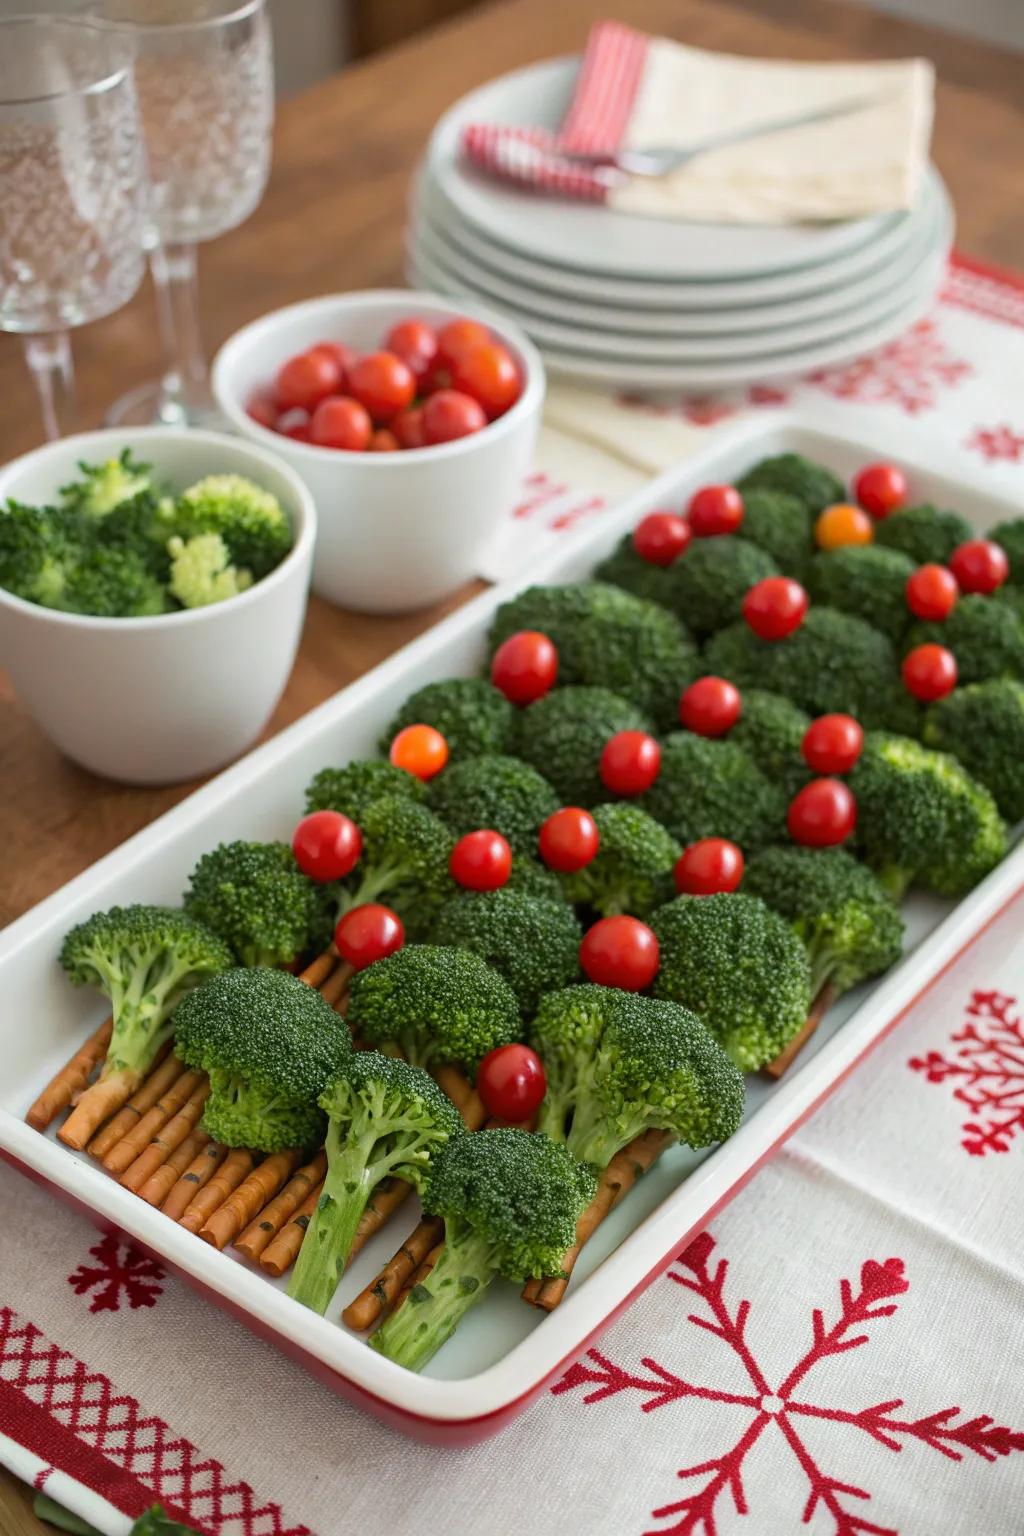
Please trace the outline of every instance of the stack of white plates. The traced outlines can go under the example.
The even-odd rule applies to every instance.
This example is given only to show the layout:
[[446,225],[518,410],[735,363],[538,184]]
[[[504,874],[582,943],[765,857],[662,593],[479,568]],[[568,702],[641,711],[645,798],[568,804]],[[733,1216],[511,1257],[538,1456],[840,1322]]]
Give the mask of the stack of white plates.
[[486,178],[459,160],[459,132],[469,121],[558,127],[571,96],[579,61],[560,59],[509,74],[465,97],[446,113],[434,130],[414,186],[407,242],[408,273],[415,286],[480,300],[505,311],[527,330],[556,374],[626,388],[721,388],[796,374],[844,361],[884,344],[926,312],[942,279],[954,231],[951,203],[938,173],[931,169],[911,210],[840,223],[780,227],[659,221],[523,191]]

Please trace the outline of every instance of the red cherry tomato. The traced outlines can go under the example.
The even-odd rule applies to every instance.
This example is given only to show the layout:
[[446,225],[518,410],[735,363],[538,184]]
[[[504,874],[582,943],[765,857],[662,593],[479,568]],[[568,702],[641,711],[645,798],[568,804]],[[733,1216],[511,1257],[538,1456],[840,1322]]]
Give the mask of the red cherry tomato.
[[905,687],[915,697],[923,702],[932,702],[944,697],[954,689],[957,683],[958,669],[954,654],[947,648],[935,643],[925,643],[911,650],[902,661],[902,675]]
[[705,537],[733,534],[737,532],[742,523],[744,510],[742,498],[738,490],[728,485],[711,485],[699,489],[691,499],[688,509],[689,521],[694,537]]
[[730,840],[709,836],[692,843],[685,849],[675,865],[673,874],[676,891],[681,894],[704,895],[734,892],[740,884],[744,871],[744,859],[740,848]]
[[342,959],[358,971],[394,953],[404,945],[405,931],[401,920],[393,910],[385,905],[370,903],[351,908],[337,923],[334,935],[334,943]]
[[357,359],[359,355],[355,348],[343,342],[326,340],[315,344],[310,350],[315,353],[323,353],[334,360],[342,371],[343,376]]
[[389,352],[381,351],[358,358],[347,371],[347,383],[349,391],[367,410],[376,423],[384,423],[411,404],[416,391],[416,382],[412,370],[401,358]]
[[538,847],[542,859],[549,868],[561,873],[574,873],[590,863],[598,852],[600,840],[596,823],[588,811],[577,807],[565,807],[552,814],[541,826],[538,838]]
[[791,635],[802,623],[808,610],[808,596],[801,584],[790,577],[778,576],[763,579],[749,589],[742,600],[742,614],[751,630],[764,641],[776,641]]
[[580,947],[580,965],[591,982],[628,991],[639,991],[650,985],[656,975],[659,964],[659,948],[656,936],[646,924],[631,916],[617,915],[600,919],[585,934]]
[[656,739],[643,731],[628,730],[617,733],[606,742],[601,754],[599,772],[605,787],[613,793],[624,796],[638,795],[649,789],[659,775],[661,760],[661,748]]
[[905,591],[909,609],[919,620],[940,621],[945,619],[953,609],[959,596],[959,586],[953,573],[943,565],[931,563],[918,567],[908,578]]
[[476,347],[460,352],[451,363],[451,384],[454,389],[467,394],[480,404],[488,417],[493,420],[508,410],[520,396],[522,386],[519,371],[512,356],[506,348],[495,342],[489,341]]
[[519,706],[524,706],[543,696],[554,686],[558,671],[558,653],[552,641],[545,634],[535,631],[520,631],[511,636],[499,646],[491,662],[491,681],[511,702]]
[[841,844],[853,833],[856,823],[856,802],[851,791],[843,781],[832,778],[817,778],[800,790],[790,803],[787,815],[787,824],[790,835],[795,842],[812,847],[829,847]]
[[1007,580],[1009,573],[1009,563],[1003,548],[992,540],[976,539],[963,543],[954,551],[949,560],[949,567],[961,590],[966,593],[992,594]]
[[389,330],[384,342],[385,349],[401,358],[417,378],[426,373],[437,352],[438,340],[433,328],[423,320],[410,318],[399,322]]
[[479,431],[487,424],[487,417],[482,406],[470,396],[452,389],[444,388],[430,395],[422,407],[423,432],[427,444],[436,444],[455,440]]
[[351,819],[335,811],[323,810],[306,815],[296,826],[292,840],[292,849],[300,869],[310,878],[320,883],[342,879],[350,873],[358,861],[362,850],[362,837],[359,829]]
[[512,856],[510,845],[500,833],[489,829],[483,829],[463,835],[457,842],[449,859],[450,874],[459,885],[474,891],[493,891],[507,884],[511,872]]
[[308,443],[312,442],[310,422],[297,422],[285,427],[279,427],[277,431],[293,440]]
[[395,452],[400,450],[400,444],[394,432],[385,428],[379,428],[373,432],[368,445],[369,452]]
[[276,430],[278,423],[278,409],[274,398],[264,393],[258,393],[251,396],[246,406],[246,413],[250,418],[269,430]]
[[882,520],[906,503],[909,492],[907,477],[895,464],[880,462],[865,466],[854,479],[853,490],[855,501],[875,519]]
[[423,724],[413,724],[398,732],[391,744],[389,757],[392,764],[425,781],[434,777],[444,768],[450,751],[443,735],[433,727]]
[[309,440],[319,446],[350,451],[363,451],[369,446],[373,429],[370,416],[362,404],[349,396],[333,395],[320,401],[314,410],[309,426]]
[[310,411],[324,398],[339,392],[342,380],[342,370],[337,360],[322,349],[313,349],[289,358],[281,367],[276,378],[274,393],[280,411],[299,408]]
[[741,695],[734,685],[721,677],[709,676],[697,680],[687,688],[681,696],[679,708],[680,720],[687,729],[697,734],[712,737],[724,735],[734,726],[740,717],[742,709]]
[[460,355],[476,347],[489,343],[492,339],[490,332],[483,323],[463,316],[448,322],[440,328],[437,334],[437,361],[448,369]]
[[842,774],[850,772],[860,757],[864,739],[863,729],[855,718],[847,714],[835,713],[818,717],[806,731],[800,748],[806,764],[817,774]]
[[692,537],[692,530],[686,520],[677,514],[662,511],[648,514],[637,525],[633,533],[633,545],[638,555],[647,562],[659,566],[669,566],[685,551]]
[[489,1116],[516,1124],[529,1120],[537,1111],[546,1094],[547,1082],[543,1065],[537,1053],[528,1046],[514,1043],[495,1048],[484,1057],[478,1067],[476,1087]]
[[399,413],[391,419],[390,428],[402,449],[413,449],[425,447],[427,442],[424,431],[422,407],[416,406]]

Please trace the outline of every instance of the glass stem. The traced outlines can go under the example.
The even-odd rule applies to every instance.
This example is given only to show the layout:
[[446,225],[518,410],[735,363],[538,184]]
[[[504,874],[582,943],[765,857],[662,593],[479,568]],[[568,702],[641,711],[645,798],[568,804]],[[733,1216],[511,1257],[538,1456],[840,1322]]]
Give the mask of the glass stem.
[[44,335],[25,336],[23,340],[26,359],[38,392],[46,439],[52,441],[75,430],[77,413],[71,348],[67,331],[60,331]]
[[179,423],[199,415],[210,407],[208,372],[201,336],[198,301],[196,247],[193,243],[157,245],[150,254],[150,264],[155,288],[160,329],[169,366],[163,377],[158,412],[159,419],[170,424]]

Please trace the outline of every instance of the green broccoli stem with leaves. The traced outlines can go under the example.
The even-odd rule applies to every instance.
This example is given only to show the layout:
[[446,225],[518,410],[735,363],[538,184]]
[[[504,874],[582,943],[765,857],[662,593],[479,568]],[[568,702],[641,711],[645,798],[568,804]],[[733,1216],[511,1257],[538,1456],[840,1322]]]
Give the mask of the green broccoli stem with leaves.
[[449,1235],[435,1265],[424,1281],[415,1285],[400,1306],[389,1315],[369,1340],[371,1346],[394,1362],[414,1371],[421,1369],[452,1335],[467,1312],[481,1301],[498,1271],[495,1264],[493,1243],[468,1226]]
[[329,1120],[327,1135],[328,1172],[313,1218],[305,1234],[288,1289],[289,1296],[322,1316],[326,1312],[342,1275],[361,1218],[373,1189],[386,1172],[390,1160],[384,1157],[379,1165],[369,1162],[379,1135],[370,1128],[360,1140],[343,1144],[337,1126]]
[[183,964],[172,952],[157,956],[150,968],[135,967],[127,975],[110,972],[110,997],[114,1022],[110,1047],[101,1075],[104,1079],[122,1071],[142,1080],[162,1046],[172,1037],[174,1026],[169,1016],[191,976],[190,961]]

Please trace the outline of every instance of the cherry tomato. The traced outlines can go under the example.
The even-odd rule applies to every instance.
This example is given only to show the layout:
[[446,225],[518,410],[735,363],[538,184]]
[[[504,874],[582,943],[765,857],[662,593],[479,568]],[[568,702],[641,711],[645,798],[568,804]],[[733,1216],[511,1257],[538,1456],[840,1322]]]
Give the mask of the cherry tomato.
[[373,429],[370,416],[362,404],[349,396],[332,395],[319,402],[314,411],[309,426],[309,440],[320,446],[350,451],[363,451],[369,446]]
[[510,845],[500,833],[486,828],[463,835],[456,843],[449,860],[450,874],[459,885],[474,891],[493,891],[507,884],[511,872],[512,856]]
[[519,631],[508,638],[497,649],[491,663],[491,682],[511,702],[519,706],[524,706],[547,694],[555,683],[558,671],[558,652],[550,638],[539,631]]
[[808,597],[804,588],[794,579],[784,576],[764,578],[752,586],[744,596],[741,607],[743,616],[751,630],[764,641],[776,641],[791,635],[802,623],[808,610]]
[[686,848],[674,866],[673,877],[678,894],[705,895],[734,892],[740,884],[744,871],[744,859],[740,848],[730,840],[714,837],[697,840]]
[[394,432],[385,428],[379,428],[372,433],[368,446],[370,452],[392,452],[399,451],[400,445],[397,437]]
[[815,541],[822,550],[830,550],[851,545],[869,544],[874,538],[873,521],[867,513],[854,505],[840,503],[826,508],[819,514],[814,527]]
[[428,396],[422,408],[422,415],[424,436],[427,444],[436,444],[451,441],[471,434],[482,429],[488,422],[482,406],[472,397],[456,390],[444,388]]
[[591,862],[598,852],[600,840],[596,823],[588,811],[577,807],[565,807],[549,816],[540,828],[538,846],[541,858],[548,867],[560,873],[571,873],[583,868]]
[[659,967],[659,948],[656,936],[646,924],[631,916],[617,915],[600,919],[585,934],[580,947],[580,966],[591,982],[628,991],[641,991],[653,981]]
[[401,358],[417,378],[426,373],[437,352],[438,340],[433,328],[423,320],[410,318],[399,322],[388,331],[384,344],[385,349]]
[[515,1043],[495,1048],[484,1057],[478,1067],[476,1087],[489,1116],[516,1124],[531,1119],[545,1097],[547,1084],[544,1068],[539,1055],[528,1046]]
[[976,539],[965,542],[955,549],[949,560],[949,567],[961,590],[966,593],[992,594],[1007,580],[1009,573],[1009,563],[1003,548],[992,540]]
[[264,393],[257,393],[250,398],[246,406],[246,414],[260,425],[270,430],[275,430],[278,425],[278,409],[274,398]]
[[312,443],[310,423],[307,421],[294,423],[286,427],[278,427],[279,432],[294,440],[306,443]]
[[426,438],[424,432],[422,407],[416,406],[399,413],[391,420],[390,429],[397,440],[400,448],[408,450],[426,446]]
[[489,418],[493,420],[508,410],[520,396],[522,386],[519,371],[511,354],[499,343],[489,341],[476,347],[460,352],[451,363],[451,384],[454,389],[468,394],[480,404]]
[[954,654],[947,648],[935,643],[925,643],[911,650],[903,660],[901,669],[904,685],[914,697],[924,702],[931,702],[944,697],[954,689],[957,683],[958,669]]
[[704,537],[733,534],[738,531],[742,523],[744,510],[742,496],[732,485],[711,485],[699,489],[691,499],[688,509],[690,525],[694,536]]
[[808,728],[802,740],[801,749],[804,760],[816,774],[842,774],[850,772],[860,757],[863,748],[864,732],[858,721],[848,714],[834,713],[818,717]]
[[856,801],[851,791],[843,781],[833,778],[817,778],[800,790],[790,803],[787,814],[787,824],[790,835],[795,842],[812,847],[828,847],[840,845],[853,833],[856,823]]
[[448,322],[440,328],[437,334],[437,362],[449,368],[461,354],[492,341],[491,333],[483,323],[463,316]]
[[413,724],[398,732],[391,744],[389,756],[392,764],[425,781],[434,777],[444,768],[449,756],[448,746],[443,734],[427,724]]
[[350,873],[358,861],[362,851],[362,836],[356,824],[347,816],[331,810],[323,810],[306,815],[296,826],[292,840],[292,850],[300,869],[310,878],[320,883],[342,879]]
[[337,923],[334,934],[334,943],[342,959],[358,971],[394,953],[404,945],[405,939],[404,925],[396,913],[386,905],[371,903],[351,908]]
[[348,390],[367,410],[376,423],[384,423],[411,404],[416,392],[416,382],[412,371],[402,359],[386,350],[359,357],[347,371]]
[[726,734],[736,723],[742,711],[742,700],[739,692],[733,684],[720,677],[709,676],[697,680],[684,691],[680,700],[679,711],[681,722],[688,730],[704,736],[715,737]]
[[326,340],[317,343],[309,350],[313,352],[322,352],[336,361],[344,375],[357,359],[359,355],[355,348],[345,343],[330,340]]
[[640,730],[626,730],[617,733],[606,742],[601,754],[599,770],[603,785],[613,793],[624,796],[640,795],[654,783],[660,770],[661,760],[661,747],[655,738]]
[[907,478],[900,468],[892,463],[880,462],[867,465],[856,476],[853,485],[853,491],[856,502],[876,520],[884,519],[907,502],[909,491]]
[[930,563],[918,567],[907,580],[905,591],[909,609],[918,618],[923,620],[938,621],[945,619],[955,606],[960,591],[956,579],[950,570],[941,564]]
[[665,511],[649,513],[637,525],[633,533],[633,545],[637,553],[644,561],[659,566],[668,567],[685,551],[693,535],[690,526],[681,516]]
[[324,398],[339,393],[342,380],[342,370],[337,360],[322,349],[313,349],[289,358],[281,367],[276,378],[274,392],[279,409],[283,411],[293,408],[300,408],[310,411]]

